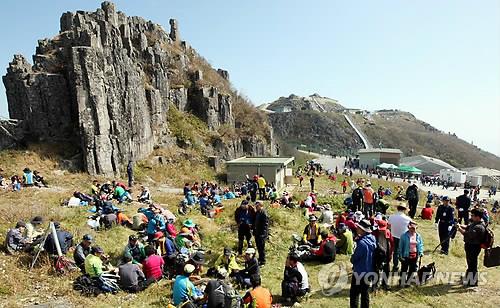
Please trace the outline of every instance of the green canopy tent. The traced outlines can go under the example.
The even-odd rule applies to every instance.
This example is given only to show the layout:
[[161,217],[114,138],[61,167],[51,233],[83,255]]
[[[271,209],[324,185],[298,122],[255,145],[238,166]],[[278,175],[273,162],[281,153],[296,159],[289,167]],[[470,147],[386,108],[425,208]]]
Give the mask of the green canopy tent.
[[411,166],[404,165],[400,165],[398,169],[398,171],[406,173],[417,174],[421,174],[422,172],[421,170],[415,167]]

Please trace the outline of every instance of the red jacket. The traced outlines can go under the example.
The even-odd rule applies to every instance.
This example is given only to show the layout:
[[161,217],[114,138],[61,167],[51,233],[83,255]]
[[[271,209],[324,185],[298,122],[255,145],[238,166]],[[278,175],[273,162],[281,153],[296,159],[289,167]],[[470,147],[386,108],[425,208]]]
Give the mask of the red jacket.
[[317,256],[323,256],[323,253],[324,247],[327,242],[327,241],[331,241],[336,242],[336,238],[334,235],[330,235],[325,239],[324,239],[321,241],[319,249],[315,250],[312,250],[312,253]]
[[432,220],[432,219],[434,212],[433,208],[423,208],[421,212],[421,215],[422,219],[427,220]]

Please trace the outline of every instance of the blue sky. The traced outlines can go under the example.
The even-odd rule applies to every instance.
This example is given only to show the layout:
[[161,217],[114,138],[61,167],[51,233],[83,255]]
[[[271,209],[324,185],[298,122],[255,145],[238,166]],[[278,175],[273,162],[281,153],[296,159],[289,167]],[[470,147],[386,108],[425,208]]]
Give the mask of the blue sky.
[[[344,106],[372,110],[386,108],[395,108],[411,112],[421,119],[446,132],[453,132],[462,138],[500,156],[500,0],[467,1],[462,0],[376,1],[314,1],[284,0],[224,1],[220,0],[204,1],[185,0],[177,1],[115,1],[117,8],[129,15],[139,15],[163,25],[167,30],[169,18],[178,18],[182,39],[186,40],[216,68],[220,67],[229,70],[232,83],[256,104],[264,103],[289,94],[308,95],[315,93],[338,99]],[[2,76],[14,53],[20,53],[31,59],[38,39],[55,35],[59,29],[59,17],[64,11],[93,10],[100,6],[100,1],[80,0],[23,1],[19,0],[2,0],[0,6],[0,26],[1,30],[0,61]],[[0,86],[0,116],[8,116],[3,82]]]

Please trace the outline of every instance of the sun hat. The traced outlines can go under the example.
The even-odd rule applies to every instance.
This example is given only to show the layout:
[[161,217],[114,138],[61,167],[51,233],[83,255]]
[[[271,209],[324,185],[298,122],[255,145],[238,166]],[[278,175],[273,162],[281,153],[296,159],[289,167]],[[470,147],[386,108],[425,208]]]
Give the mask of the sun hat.
[[194,272],[195,268],[195,266],[191,264],[186,264],[184,267],[184,271],[186,274],[190,274]]
[[356,222],[356,227],[357,227],[364,231],[368,233],[371,233],[372,231],[370,222],[367,220],[364,219],[357,223]]
[[190,219],[186,219],[183,223],[183,226],[190,228],[195,227],[195,223]]
[[254,248],[250,247],[246,249],[245,254],[252,255],[253,255],[257,252],[256,251]]

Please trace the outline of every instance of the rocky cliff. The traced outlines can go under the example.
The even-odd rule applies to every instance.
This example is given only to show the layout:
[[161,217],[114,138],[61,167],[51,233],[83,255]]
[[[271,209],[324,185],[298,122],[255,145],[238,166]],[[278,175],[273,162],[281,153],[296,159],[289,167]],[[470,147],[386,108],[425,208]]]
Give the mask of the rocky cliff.
[[272,135],[268,126],[262,134],[254,136],[238,134],[237,120],[233,114],[233,98],[237,96],[229,84],[227,71],[220,69],[216,71],[185,42],[180,40],[179,27],[175,20],[171,19],[169,34],[159,25],[138,17],[128,17],[123,13],[116,10],[113,3],[105,2],[94,12],[68,12],[63,14],[60,20],[60,32],[55,38],[39,40],[32,66],[22,55],[15,55],[3,79],[6,88],[10,118],[19,120],[23,125],[23,139],[30,141],[65,142],[70,141],[79,143],[82,149],[84,169],[93,174],[115,174],[128,160],[142,159],[151,153],[154,147],[175,143],[170,134],[167,115],[169,107],[192,113],[201,119],[216,136],[220,127],[231,127],[235,132],[235,137],[226,144],[222,138],[215,138],[208,151],[227,159],[242,155],[264,155],[271,152]]

